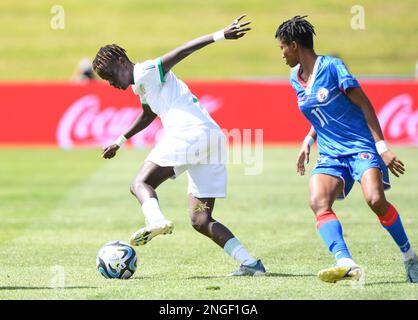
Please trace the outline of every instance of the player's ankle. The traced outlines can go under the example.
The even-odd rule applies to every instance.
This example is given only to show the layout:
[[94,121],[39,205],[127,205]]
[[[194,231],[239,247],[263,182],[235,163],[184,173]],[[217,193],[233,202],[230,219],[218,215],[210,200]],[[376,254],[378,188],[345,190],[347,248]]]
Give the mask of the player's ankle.
[[157,199],[155,198],[150,198],[146,200],[145,200],[143,204],[142,205],[142,210],[148,225],[153,225],[164,220],[166,220],[165,219],[162,213]]
[[339,267],[352,267],[357,265],[354,261],[354,260],[350,258],[345,257],[337,260],[336,265]]
[[250,260],[246,260],[242,262],[242,265],[248,267],[255,267],[257,264],[257,260],[255,259],[248,259]]
[[413,249],[412,248],[411,246],[408,251],[404,252],[402,252],[402,255],[403,261],[407,261],[412,259],[416,259],[417,256],[416,255]]

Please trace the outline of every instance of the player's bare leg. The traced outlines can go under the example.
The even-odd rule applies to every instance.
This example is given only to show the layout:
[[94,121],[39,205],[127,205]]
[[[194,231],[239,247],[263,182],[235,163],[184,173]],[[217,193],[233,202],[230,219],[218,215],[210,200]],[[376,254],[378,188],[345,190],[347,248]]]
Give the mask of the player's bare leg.
[[212,217],[212,213],[214,206],[215,202],[215,198],[197,198],[190,194],[189,195],[189,213],[192,225],[195,230],[213,240],[218,245],[223,248],[226,242],[230,239],[234,237],[231,231],[222,224],[217,221]]
[[377,216],[383,227],[387,230],[401,250],[408,282],[418,283],[418,259],[410,244],[404,229],[399,215],[395,207],[386,200],[382,180],[382,175],[380,169],[376,168],[370,168],[362,175],[361,182],[362,189],[365,199],[369,206]]
[[137,198],[141,205],[149,198],[158,198],[155,190],[159,185],[171,177],[175,175],[173,167],[161,167],[154,163],[149,161],[145,161],[141,167],[132,184],[130,190],[133,195]]
[[331,211],[333,204],[338,196],[342,191],[344,186],[343,181],[339,178],[331,175],[321,174],[316,174],[311,177],[309,182],[310,196],[310,206],[312,210],[316,216],[322,213],[322,212]]
[[170,221],[165,219],[159,206],[158,199],[155,189],[162,183],[175,174],[173,167],[161,167],[152,162],[146,161],[140,169],[131,186],[130,191],[137,199],[141,205],[145,218],[146,226],[133,233],[129,240],[132,245],[144,245],[157,235],[172,233],[173,227],[173,223]]
[[377,168],[369,168],[362,176],[361,181],[361,185],[364,197],[367,203],[374,213],[378,216],[383,216],[387,211],[389,207],[389,204],[386,199],[383,186],[381,171]]
[[361,275],[361,270],[354,262],[350,254],[343,238],[341,225],[332,209],[332,205],[339,194],[343,191],[344,183],[340,178],[334,176],[323,174],[314,174],[310,180],[310,206],[316,216],[317,229],[321,237],[328,248],[333,254],[336,260],[336,266],[319,271],[318,276],[322,281],[334,283],[340,280],[351,279],[359,279]]
[[195,197],[191,194],[189,194],[189,212],[192,225],[195,230],[213,240],[218,245],[225,250],[225,252],[233,258],[241,263],[240,269],[229,275],[238,276],[257,276],[265,274],[265,269],[260,260],[256,260],[239,241],[226,226],[212,218],[212,214],[215,202],[215,198],[199,198]]

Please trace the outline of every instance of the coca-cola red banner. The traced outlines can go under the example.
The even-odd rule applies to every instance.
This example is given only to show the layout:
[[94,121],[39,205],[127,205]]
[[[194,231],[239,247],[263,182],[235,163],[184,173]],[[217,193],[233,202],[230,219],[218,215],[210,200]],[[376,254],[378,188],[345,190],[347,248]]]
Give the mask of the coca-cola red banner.
[[[56,145],[66,149],[80,146],[103,146],[112,141],[126,130],[141,112],[140,102],[130,89],[121,91],[100,82],[94,82],[87,84],[49,83],[0,83],[0,92],[1,102],[0,115],[2,122],[0,129],[0,144],[39,144]],[[263,129],[263,139],[265,143],[293,143],[301,141],[309,129],[309,123],[298,110],[295,93],[287,81],[264,82],[250,81],[206,82],[192,81],[187,83],[200,102],[211,114],[214,119],[226,130]],[[418,82],[408,81],[361,81],[362,85],[376,109],[386,140],[393,143],[418,145]],[[145,130],[130,140],[129,143],[138,147],[154,144],[162,132],[161,124],[158,118]]]

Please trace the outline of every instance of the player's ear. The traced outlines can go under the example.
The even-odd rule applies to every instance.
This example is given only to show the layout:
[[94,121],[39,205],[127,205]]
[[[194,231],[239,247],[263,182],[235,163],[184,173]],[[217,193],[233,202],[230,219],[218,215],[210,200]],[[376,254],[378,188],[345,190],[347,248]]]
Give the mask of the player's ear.
[[126,59],[123,57],[118,57],[118,60],[117,60],[120,65],[124,66],[126,63]]
[[290,44],[291,49],[294,51],[296,51],[298,47],[298,45],[296,41],[292,41]]

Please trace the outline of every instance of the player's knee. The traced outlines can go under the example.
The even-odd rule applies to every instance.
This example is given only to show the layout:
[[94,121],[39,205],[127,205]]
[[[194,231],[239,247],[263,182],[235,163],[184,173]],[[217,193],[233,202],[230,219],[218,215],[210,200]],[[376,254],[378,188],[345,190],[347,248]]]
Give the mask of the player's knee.
[[193,213],[191,216],[191,224],[194,229],[199,232],[203,232],[206,230],[207,230],[210,220],[207,215],[207,214],[203,212],[198,212],[200,213]]
[[136,196],[140,191],[140,190],[144,188],[145,184],[145,182],[143,180],[139,179],[135,179],[132,183],[130,187],[130,191],[132,195]]
[[204,228],[208,225],[202,221],[198,219],[193,219],[192,217],[191,221],[191,224],[194,229],[199,232],[201,232],[206,229]]
[[384,208],[387,207],[386,199],[385,199],[384,195],[381,194],[376,192],[377,193],[372,193],[368,195],[367,194],[366,201],[367,203],[372,210],[376,212],[381,212],[383,207]]
[[312,195],[311,195],[310,199],[309,204],[313,212],[316,214],[318,213],[327,211],[331,209],[331,201],[327,198],[322,196]]

